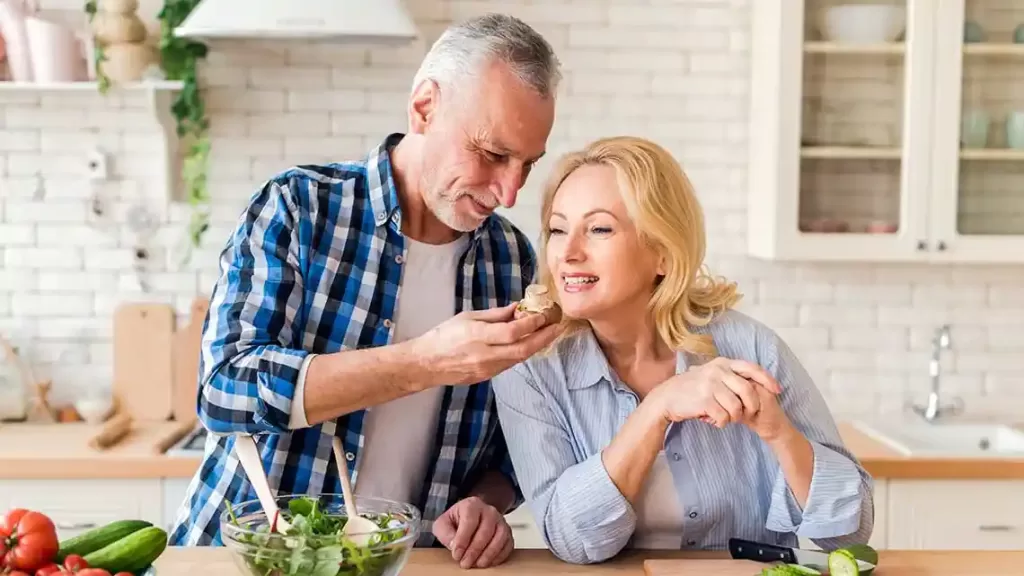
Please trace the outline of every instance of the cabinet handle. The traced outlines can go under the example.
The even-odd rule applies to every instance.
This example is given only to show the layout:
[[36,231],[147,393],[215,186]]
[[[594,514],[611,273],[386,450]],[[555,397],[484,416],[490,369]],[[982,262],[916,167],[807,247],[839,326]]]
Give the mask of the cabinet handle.
[[923,240],[919,240],[917,243],[917,250],[919,251],[923,251],[927,250],[927,242]]
[[946,243],[943,241],[939,241],[937,245],[937,249],[940,251],[945,251],[947,247]]
[[92,522],[70,523],[61,522],[57,522],[56,525],[57,528],[65,530],[86,530],[96,528],[97,524]]
[[1011,532],[1016,530],[1016,526],[1006,525],[980,525],[979,530],[986,532]]

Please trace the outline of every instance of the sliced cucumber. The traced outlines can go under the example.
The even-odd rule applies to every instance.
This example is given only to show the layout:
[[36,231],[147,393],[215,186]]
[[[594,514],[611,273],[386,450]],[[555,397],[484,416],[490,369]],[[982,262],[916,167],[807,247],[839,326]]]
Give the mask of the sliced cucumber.
[[829,576],[860,576],[860,572],[856,557],[849,550],[843,549],[839,549],[830,553],[828,559]]
[[795,564],[779,564],[762,570],[761,576],[821,576],[821,572],[812,568]]

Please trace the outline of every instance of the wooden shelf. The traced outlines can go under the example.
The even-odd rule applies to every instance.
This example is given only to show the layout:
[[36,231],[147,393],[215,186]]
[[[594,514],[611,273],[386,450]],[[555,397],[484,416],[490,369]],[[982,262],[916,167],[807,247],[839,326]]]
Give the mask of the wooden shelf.
[[801,148],[801,157],[809,159],[851,159],[874,160],[899,160],[902,156],[902,148],[894,147],[867,147],[845,146],[806,146]]
[[895,43],[857,44],[815,41],[804,42],[804,52],[808,54],[844,54],[855,55],[859,54],[863,55],[884,54],[899,55],[905,53],[905,45],[899,42]]
[[988,148],[984,149],[960,149],[960,159],[965,160],[992,161],[1024,161],[1024,149],[998,148]]
[[[98,91],[98,84],[94,82],[42,83],[28,82],[9,82],[0,82],[0,91]],[[173,91],[182,89],[184,83],[180,81],[148,81],[122,85],[112,84],[109,91],[136,91],[140,90]]]
[[965,43],[963,46],[964,55],[991,56],[1001,56],[1024,57],[1024,44],[1006,43]]

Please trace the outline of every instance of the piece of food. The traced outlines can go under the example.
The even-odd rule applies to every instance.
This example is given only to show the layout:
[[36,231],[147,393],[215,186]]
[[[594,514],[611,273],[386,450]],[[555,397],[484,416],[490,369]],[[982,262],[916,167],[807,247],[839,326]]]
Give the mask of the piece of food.
[[821,572],[813,568],[795,564],[780,564],[762,569],[761,576],[821,576]]
[[550,297],[546,286],[538,284],[532,284],[526,287],[524,297],[518,304],[515,311],[514,316],[517,320],[529,314],[543,314],[547,320],[547,324],[552,324],[560,321],[562,314],[560,306]]
[[55,526],[51,519],[39,512],[17,508],[9,511],[0,527],[0,565],[13,570],[31,573],[39,568],[52,562],[59,547]]
[[828,562],[829,574],[832,576],[860,576],[860,572],[857,560],[851,551],[843,549],[838,549],[829,553]]
[[874,569],[860,570],[856,560],[868,562],[877,567],[879,559],[877,551],[869,545],[857,544],[835,550],[829,554],[829,572],[834,576],[866,576],[872,573]]
[[166,549],[168,536],[164,530],[155,526],[150,526],[134,532],[98,550],[87,554],[84,558],[90,568],[100,568],[110,573],[125,572],[139,572],[151,565]]
[[152,526],[150,522],[142,520],[119,520],[90,530],[61,542],[57,557],[57,562],[63,562],[69,555],[77,555],[84,556],[107,546],[139,530]]

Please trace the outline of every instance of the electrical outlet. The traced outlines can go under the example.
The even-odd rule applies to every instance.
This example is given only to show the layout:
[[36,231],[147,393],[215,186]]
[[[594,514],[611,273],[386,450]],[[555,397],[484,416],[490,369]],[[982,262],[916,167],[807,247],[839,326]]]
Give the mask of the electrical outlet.
[[101,148],[95,148],[88,154],[88,166],[89,178],[92,180],[107,180],[109,177],[109,161],[106,153]]

